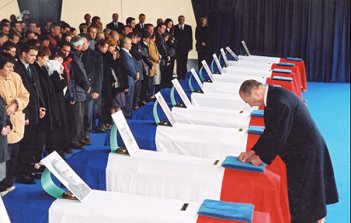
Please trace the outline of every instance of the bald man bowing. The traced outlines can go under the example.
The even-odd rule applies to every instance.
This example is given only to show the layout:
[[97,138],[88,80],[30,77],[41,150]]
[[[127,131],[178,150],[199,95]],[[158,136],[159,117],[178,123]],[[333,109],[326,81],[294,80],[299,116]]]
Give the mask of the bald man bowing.
[[258,141],[251,150],[240,154],[239,160],[243,162],[250,162],[255,165],[259,165],[263,162],[269,164],[272,162],[276,155],[279,155],[285,163],[287,172],[289,201],[292,223],[306,223],[323,222],[326,215],[326,205],[338,202],[338,195],[332,165],[327,146],[321,134],[311,116],[306,106],[296,95],[289,91],[282,88],[263,84],[254,80],[246,80],[241,86],[239,92],[242,99],[251,106],[259,106],[264,105],[264,115],[265,129]]

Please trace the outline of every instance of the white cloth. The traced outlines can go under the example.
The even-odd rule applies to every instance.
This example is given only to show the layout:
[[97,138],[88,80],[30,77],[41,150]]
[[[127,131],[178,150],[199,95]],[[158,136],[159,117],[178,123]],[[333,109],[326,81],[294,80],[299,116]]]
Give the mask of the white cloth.
[[270,69],[256,68],[238,67],[230,67],[225,69],[223,75],[228,75],[232,76],[237,75],[244,75],[261,76],[271,76],[272,72]]
[[207,107],[197,106],[192,106],[188,108],[180,108],[174,107],[172,110],[172,114],[177,123],[182,123],[202,125],[211,126],[223,127],[234,128],[247,128],[250,122],[251,117],[250,115],[250,111],[220,109]]
[[202,90],[206,93],[210,92],[225,93],[239,94],[239,90],[241,85],[241,83],[215,82],[211,83],[205,82],[203,84],[203,88]]
[[83,202],[61,199],[54,201],[49,210],[49,222],[52,223],[131,223],[196,223],[198,217],[197,213],[201,203],[190,203],[186,210],[187,211],[181,211],[184,202],[175,200],[168,200],[156,198],[151,198],[134,195],[124,194],[116,192],[110,192],[93,190],[86,198]]
[[280,59],[282,58],[277,57],[261,56],[255,55],[245,56],[241,56],[240,54],[239,58],[239,62],[241,60],[247,60],[261,62],[269,62],[276,63],[280,62]]
[[213,92],[209,92],[203,94],[195,93],[191,94],[191,101],[193,105],[201,106],[206,107],[217,108],[231,110],[235,110],[252,111],[253,109],[257,109],[257,107],[252,108],[242,100],[238,94],[221,93]]
[[251,79],[257,80],[258,81],[262,83],[266,83],[267,77],[268,76],[260,75],[262,76],[249,74],[231,75],[227,74],[225,75],[214,75],[214,82],[218,82],[233,83],[240,83],[240,84],[246,80]]
[[1,197],[0,195],[0,222],[3,223],[10,223],[10,220],[5,207]]
[[50,77],[55,71],[59,73],[60,75],[61,73],[61,68],[62,64],[58,61],[54,60],[48,60],[47,65],[47,70]]
[[158,126],[156,132],[156,145],[157,151],[178,154],[201,157],[207,158],[222,159],[229,155],[237,156],[246,150],[247,138],[248,136],[247,129],[240,129],[205,126],[177,123],[172,127],[162,126]]
[[147,196],[196,202],[201,201],[206,198],[219,200],[220,196],[224,170],[219,163],[213,166],[215,159],[207,159],[150,151],[145,150],[136,157],[114,154],[109,155],[108,163],[106,169],[106,176],[107,190],[139,195],[143,196]]

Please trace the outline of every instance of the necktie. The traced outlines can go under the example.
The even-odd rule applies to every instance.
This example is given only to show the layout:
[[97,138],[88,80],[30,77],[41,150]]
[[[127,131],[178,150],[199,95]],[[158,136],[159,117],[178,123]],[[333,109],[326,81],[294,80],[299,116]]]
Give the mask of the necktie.
[[27,68],[29,78],[32,80],[33,80],[32,75],[32,73],[29,65]]

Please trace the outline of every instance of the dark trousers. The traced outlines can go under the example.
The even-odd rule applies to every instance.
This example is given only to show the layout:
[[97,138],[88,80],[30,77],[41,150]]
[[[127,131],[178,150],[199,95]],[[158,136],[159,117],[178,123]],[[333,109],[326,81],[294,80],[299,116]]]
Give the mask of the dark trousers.
[[25,126],[25,129],[24,136],[20,143],[20,147],[19,156],[17,160],[16,170],[17,174],[21,174],[28,175],[33,171],[35,159],[35,155],[37,155],[42,152],[42,148],[38,143],[38,135],[39,131],[38,124],[30,124]]
[[150,88],[149,83],[150,79],[149,76],[144,76],[144,80],[141,81],[141,85],[140,98],[141,101],[147,101],[150,97],[151,96],[150,93]]
[[168,72],[170,71],[169,70],[167,66],[168,65],[160,65],[161,79],[160,85],[161,89],[163,88],[167,88],[171,87],[172,74]]
[[133,107],[137,107],[139,104],[140,99],[141,87],[141,80],[139,80],[135,82],[134,88],[133,103]]
[[187,50],[177,49],[176,54],[177,67],[177,71],[178,79],[182,79],[181,80],[185,78],[185,74],[187,73],[187,66],[188,56],[188,52]]
[[84,102],[84,138],[90,138],[90,133],[96,126],[95,122],[98,115],[98,100],[89,99]]
[[69,115],[70,133],[70,140],[71,144],[76,144],[80,142],[84,139],[84,101],[82,102],[75,102],[75,104],[70,104],[68,105],[69,111]]
[[18,142],[19,143],[9,144],[8,145],[10,153],[10,158],[7,162],[6,160],[6,178],[7,180],[12,182],[16,174],[16,167],[19,154],[20,147],[20,143]]
[[202,65],[201,61],[205,60],[206,61],[208,65],[210,65],[211,59],[211,55],[207,49],[199,49],[198,52],[198,69],[201,70],[199,69],[203,66]]

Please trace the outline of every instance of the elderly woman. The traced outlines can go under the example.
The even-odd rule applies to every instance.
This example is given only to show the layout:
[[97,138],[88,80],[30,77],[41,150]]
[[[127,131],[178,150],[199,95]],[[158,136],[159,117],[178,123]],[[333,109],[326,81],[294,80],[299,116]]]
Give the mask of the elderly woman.
[[22,139],[24,135],[25,117],[23,111],[29,103],[29,94],[24,86],[21,78],[18,74],[13,72],[13,69],[15,61],[12,56],[6,53],[0,54],[0,95],[4,100],[6,104],[6,114],[10,116],[10,120],[13,125],[11,130],[7,136],[8,150],[10,158],[6,163],[6,178],[0,182],[0,187],[6,188],[7,193],[8,192],[14,189],[13,181],[15,174],[17,160],[19,152],[19,143]]

